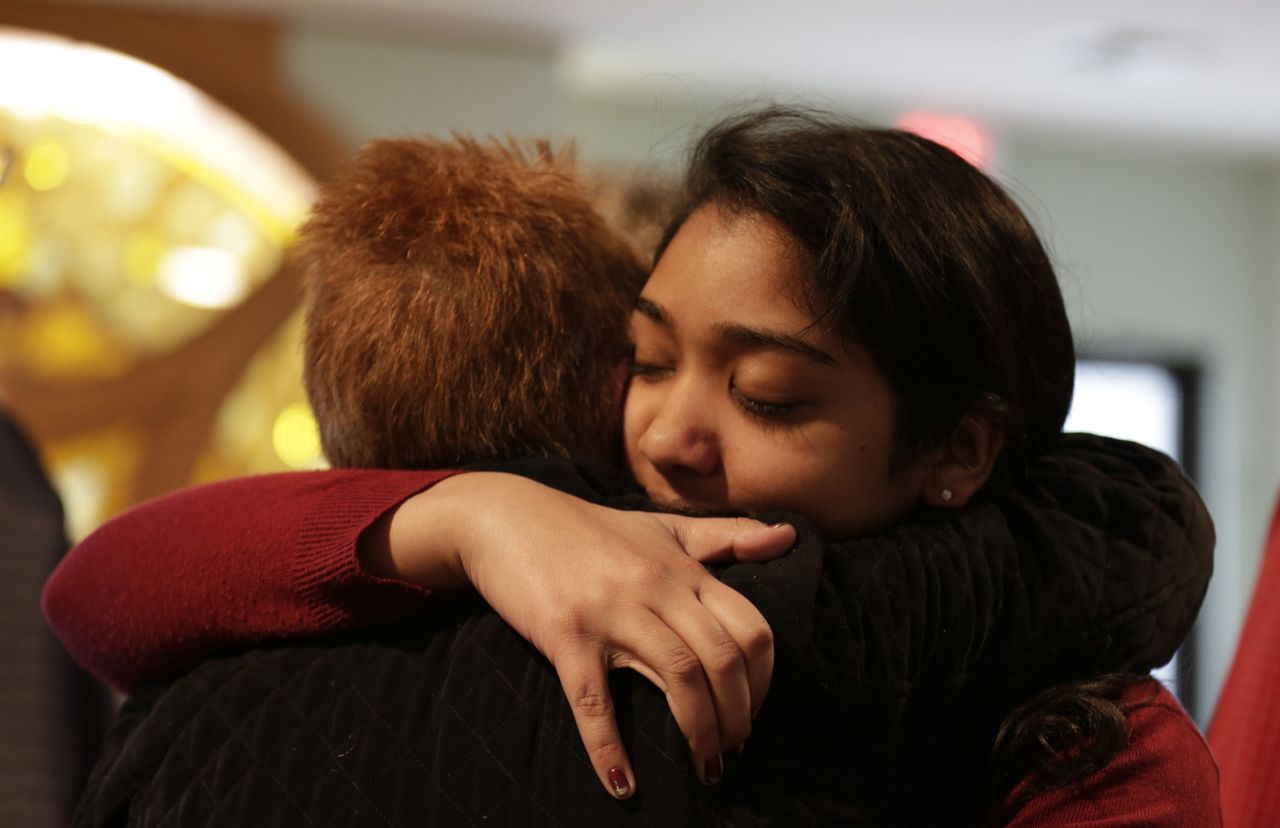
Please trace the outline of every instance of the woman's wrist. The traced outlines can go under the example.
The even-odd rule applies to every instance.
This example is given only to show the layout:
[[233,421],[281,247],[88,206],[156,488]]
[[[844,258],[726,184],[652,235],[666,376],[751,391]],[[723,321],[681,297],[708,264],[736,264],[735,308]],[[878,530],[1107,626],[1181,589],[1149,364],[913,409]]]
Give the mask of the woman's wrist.
[[469,509],[474,510],[482,481],[468,478],[487,477],[480,472],[456,475],[412,496],[384,515],[363,533],[359,542],[358,553],[362,568],[372,576],[408,582],[439,590],[470,590],[472,586],[462,565],[460,550],[460,534],[465,525],[463,517]]

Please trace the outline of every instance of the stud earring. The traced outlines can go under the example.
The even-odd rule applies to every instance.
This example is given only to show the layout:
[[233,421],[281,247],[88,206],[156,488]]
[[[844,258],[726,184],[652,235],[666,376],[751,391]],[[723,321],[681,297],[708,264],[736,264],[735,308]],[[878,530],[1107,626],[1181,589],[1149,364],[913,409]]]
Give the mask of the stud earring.
[[953,491],[947,488],[941,489],[941,499],[945,502],[950,502],[953,498]]

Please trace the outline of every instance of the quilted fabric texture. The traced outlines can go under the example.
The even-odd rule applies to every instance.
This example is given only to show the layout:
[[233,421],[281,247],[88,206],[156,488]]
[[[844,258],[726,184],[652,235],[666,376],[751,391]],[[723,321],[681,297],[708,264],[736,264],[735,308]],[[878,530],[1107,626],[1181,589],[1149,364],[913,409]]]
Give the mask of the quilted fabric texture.
[[[588,763],[555,674],[541,657],[490,612],[476,604],[436,605],[431,616],[396,626],[214,659],[166,685],[141,692],[125,706],[78,812],[75,825],[402,825],[943,824],[980,806],[984,752],[1004,711],[1055,680],[1105,671],[1143,671],[1168,659],[1191,625],[1208,582],[1214,534],[1203,505],[1172,462],[1139,446],[1074,436],[1032,468],[1022,486],[998,486],[962,514],[934,514],[870,539],[831,544],[804,530],[793,553],[769,564],[728,566],[720,575],[759,606],[776,633],[775,681],[746,750],[716,789],[699,786],[662,695],[630,672],[613,677],[620,722],[639,780],[637,798],[620,805],[602,792]],[[601,483],[547,460],[519,470],[574,492],[601,488]]]
[[647,738],[632,748],[646,808],[620,808],[600,789],[576,735],[572,715],[551,669],[492,613],[478,612],[447,621],[437,618],[301,646],[266,649],[207,663],[157,695],[140,693],[121,714],[120,742],[107,747],[120,757],[98,781],[88,823],[151,826],[232,825],[373,825],[594,824],[610,817],[622,824],[667,825],[673,812],[687,815],[694,774],[645,774],[656,763],[676,762],[683,750],[678,732],[660,722],[646,722]]

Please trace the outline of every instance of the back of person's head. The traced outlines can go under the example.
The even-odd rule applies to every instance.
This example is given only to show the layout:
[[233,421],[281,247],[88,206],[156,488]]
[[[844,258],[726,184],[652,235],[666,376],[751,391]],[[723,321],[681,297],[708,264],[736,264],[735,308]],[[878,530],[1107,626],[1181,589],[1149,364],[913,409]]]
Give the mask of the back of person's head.
[[607,227],[574,175],[572,158],[549,147],[456,138],[453,142],[427,139],[380,140],[367,145],[322,192],[303,231],[300,252],[308,277],[304,379],[329,462],[344,467],[437,467],[535,454],[608,454],[616,437],[616,367],[628,352],[627,319],[646,272],[625,241]]
[[1049,446],[1060,433],[1072,396],[1075,365],[1074,348],[1060,290],[1050,260],[1025,215],[999,185],[950,150],[904,131],[861,127],[824,113],[776,107],[724,120],[698,142],[686,176],[684,206],[667,230],[659,254],[693,210],[710,202],[732,214],[763,214],[787,229],[810,255],[809,266],[794,286],[794,300],[868,352],[899,397],[898,444],[900,458],[947,441],[963,418],[979,408],[999,420],[1005,434],[1004,460],[1016,462]]

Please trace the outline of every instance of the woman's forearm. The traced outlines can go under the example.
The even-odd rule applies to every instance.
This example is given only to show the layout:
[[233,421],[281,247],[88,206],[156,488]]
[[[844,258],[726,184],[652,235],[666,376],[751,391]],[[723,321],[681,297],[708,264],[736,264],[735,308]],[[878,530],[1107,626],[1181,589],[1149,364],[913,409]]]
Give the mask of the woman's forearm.
[[77,661],[97,676],[123,691],[190,666],[209,654],[265,640],[361,627],[400,617],[421,606],[429,590],[366,570],[356,550],[363,535],[407,499],[449,476],[449,472],[338,470],[242,478],[178,492],[141,505],[111,520],[71,550],[46,585],[42,605],[51,626]]
[[486,477],[485,472],[458,476],[416,493],[377,519],[359,538],[358,556],[362,569],[373,577],[409,583],[440,590],[470,590],[471,586],[462,564],[458,535],[459,519],[468,513],[466,494],[474,488],[468,481],[477,477]]

